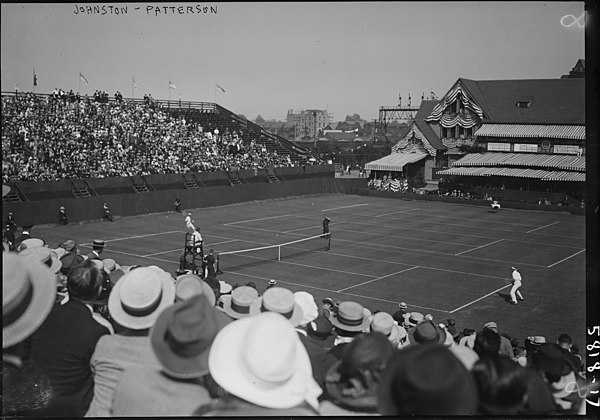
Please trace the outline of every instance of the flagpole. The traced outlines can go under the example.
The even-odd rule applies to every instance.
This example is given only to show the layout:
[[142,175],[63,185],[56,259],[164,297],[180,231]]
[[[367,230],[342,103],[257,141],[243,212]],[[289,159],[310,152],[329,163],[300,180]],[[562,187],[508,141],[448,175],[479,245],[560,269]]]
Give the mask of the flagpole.
[[132,99],[135,99],[134,94],[134,86],[133,77],[131,82],[132,90]]

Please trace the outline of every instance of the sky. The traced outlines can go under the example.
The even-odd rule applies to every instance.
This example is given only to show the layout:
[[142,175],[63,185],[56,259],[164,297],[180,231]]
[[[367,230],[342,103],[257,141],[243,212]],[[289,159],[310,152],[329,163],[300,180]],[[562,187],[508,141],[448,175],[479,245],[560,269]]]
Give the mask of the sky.
[[[476,80],[557,78],[569,72],[579,59],[584,58],[583,2],[310,2],[102,3],[1,3],[1,91],[33,90],[33,70],[38,78],[37,92],[50,93],[55,87],[91,95],[97,89],[113,94],[118,90],[126,97],[150,94],[157,99],[215,102],[252,120],[259,114],[266,119],[285,120],[288,110],[327,109],[335,122],[355,113],[368,120],[378,119],[379,107],[398,105],[399,94],[405,106],[410,95],[414,106],[433,91],[438,98],[445,94],[459,77]],[[85,11],[87,5],[100,5],[100,14]],[[80,83],[80,71],[90,84]],[[136,82],[138,89],[132,89],[132,77]],[[169,80],[177,88],[169,90]]]

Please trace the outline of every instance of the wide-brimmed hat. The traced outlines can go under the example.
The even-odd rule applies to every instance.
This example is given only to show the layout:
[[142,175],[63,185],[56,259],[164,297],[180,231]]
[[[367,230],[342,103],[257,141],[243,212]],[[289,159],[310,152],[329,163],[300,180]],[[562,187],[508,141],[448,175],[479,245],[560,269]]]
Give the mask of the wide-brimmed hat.
[[221,295],[225,294],[229,294],[232,290],[232,286],[224,281],[219,280],[220,291],[219,289],[219,291]]
[[288,289],[280,287],[274,287],[265,291],[263,295],[259,297],[251,304],[250,309],[251,315],[255,315],[261,312],[276,312],[287,318],[294,327],[298,326],[303,317],[302,307],[295,301],[294,294]]
[[19,244],[19,250],[22,251],[28,248],[42,247],[45,245],[45,241],[43,239],[39,238],[28,238],[24,240]]
[[231,295],[222,295],[220,298],[223,303],[223,309],[226,314],[236,319],[242,318],[250,316],[250,306],[258,297],[258,293],[256,289],[248,286],[240,286],[232,291]]
[[185,274],[177,277],[175,287],[175,295],[178,300],[185,300],[191,298],[192,296],[204,294],[212,306],[214,306],[216,302],[216,298],[214,292],[211,287],[198,276],[193,274]]
[[94,247],[98,247],[103,248],[105,245],[105,241],[103,240],[98,239],[94,239],[92,245]]
[[73,240],[68,240],[66,241],[59,246],[63,248],[68,252],[72,252],[77,246],[77,242]]
[[562,376],[566,375],[573,371],[573,366],[570,364],[565,351],[556,343],[544,343],[539,345],[537,351],[532,354],[532,359],[533,365],[537,367],[540,371]]
[[138,330],[150,328],[163,310],[174,303],[175,295],[175,287],[173,280],[169,274],[159,269],[157,270],[150,267],[142,267],[124,274],[113,287],[108,300],[108,309],[113,319],[122,326],[131,329]]
[[335,327],[344,331],[355,332],[366,331],[369,325],[370,321],[364,310],[363,306],[356,302],[348,301],[340,303],[339,307],[336,313],[330,313],[330,321]]
[[54,256],[56,256],[56,258],[60,259],[65,255],[67,251],[63,248],[61,247],[57,247],[59,248],[51,249],[51,252],[52,250]]
[[315,319],[316,319],[319,314],[319,309],[314,299],[313,295],[307,292],[303,291],[299,291],[294,293],[295,302],[299,305],[302,310],[303,316],[299,323],[299,325],[303,327]]
[[413,327],[424,320],[424,316],[422,313],[418,312],[411,312],[403,315],[404,319],[403,326],[406,327]]
[[378,332],[386,336],[388,340],[393,341],[397,340],[400,336],[400,331],[393,318],[389,313],[383,312],[378,312],[372,317],[369,329],[373,332]]
[[430,320],[425,320],[417,325],[408,332],[410,343],[414,345],[442,345],[445,343],[447,335],[445,330],[440,327]]
[[398,305],[400,309],[407,309],[408,307],[406,303],[404,302],[400,302],[399,305]]
[[3,349],[10,347],[22,341],[36,331],[50,312],[56,299],[56,282],[54,273],[46,266],[36,261],[32,261],[11,252],[5,252],[1,255],[3,260],[2,269],[2,291],[3,309],[2,313],[3,325],[2,345]]
[[45,265],[55,274],[59,272],[62,266],[62,262],[56,255],[52,255],[52,251],[48,248],[42,246],[42,247],[27,248],[18,253],[29,260],[35,260]]
[[287,409],[306,402],[317,410],[318,404],[318,396],[323,392],[313,378],[311,362],[306,350],[298,335],[288,320],[278,313],[264,312],[251,317],[238,320],[227,325],[220,331],[212,344],[209,356],[209,370],[214,380],[226,391],[244,400],[256,405],[276,409]]
[[449,348],[441,346],[411,346],[398,351],[380,379],[378,390],[378,397],[379,413],[386,416],[405,416],[414,415],[419,416],[434,415],[438,416],[461,415],[471,415],[476,414],[478,399],[477,388],[473,378],[465,367],[453,354]]
[[205,295],[195,295],[187,299],[176,303],[165,309],[158,318],[151,332],[151,341],[154,352],[163,367],[165,372],[171,376],[184,379],[201,377],[209,373],[208,366],[208,359],[211,346],[218,332],[226,325],[232,322],[230,318],[214,308]]
[[116,269],[117,269],[118,265],[115,260],[110,258],[105,258],[107,259],[102,260],[104,270],[109,274]]

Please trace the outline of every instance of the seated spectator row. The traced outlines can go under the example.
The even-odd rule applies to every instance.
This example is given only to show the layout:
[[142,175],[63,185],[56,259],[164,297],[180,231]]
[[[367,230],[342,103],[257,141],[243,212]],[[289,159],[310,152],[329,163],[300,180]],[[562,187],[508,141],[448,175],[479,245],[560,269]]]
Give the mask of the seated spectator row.
[[240,169],[260,169],[270,166],[292,166],[291,157],[268,151],[266,147],[253,141],[244,142],[244,132],[224,131],[174,118],[166,111],[156,107],[149,100],[145,103],[121,101],[119,92],[114,102],[108,102],[106,93],[96,92],[94,102],[87,97],[80,101],[65,100],[71,95],[59,91],[55,95],[43,96],[30,93],[2,96],[2,140],[3,182],[53,180],[76,178],[97,178],[154,174],[215,171],[229,170],[234,167]]
[[506,336],[495,322],[460,331],[454,319],[436,320],[429,314],[413,311],[402,301],[394,314],[369,309],[354,301],[316,300],[308,291],[293,292],[272,279],[261,293],[255,283],[231,285],[210,275],[204,279],[190,272],[174,277],[155,265],[122,266],[113,259],[103,258],[104,240],[93,240],[93,251],[83,257],[74,239],[52,248],[29,232],[29,237],[17,242],[17,252],[3,251],[3,416],[67,417],[190,416],[414,415],[532,415],[581,414],[585,406],[578,391],[585,386],[585,368],[568,334],[561,334],[555,342],[536,335],[521,341]]

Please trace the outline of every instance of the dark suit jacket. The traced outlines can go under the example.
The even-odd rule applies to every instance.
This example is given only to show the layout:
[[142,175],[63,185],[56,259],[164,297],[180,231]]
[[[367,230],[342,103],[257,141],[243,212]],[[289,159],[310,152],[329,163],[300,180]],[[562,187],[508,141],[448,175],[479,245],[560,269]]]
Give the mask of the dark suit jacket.
[[15,248],[19,248],[18,247],[21,243],[23,241],[32,237],[31,236],[29,233],[23,233],[25,234],[21,234],[19,237],[18,236],[14,242],[14,243]]
[[87,259],[94,260],[92,259],[101,260],[103,259],[98,255],[92,251],[88,254],[87,255]]
[[311,362],[314,380],[323,388],[324,386],[324,381],[328,370],[337,360],[336,358],[317,345],[299,331],[298,334],[300,340],[306,349]]
[[30,338],[29,359],[37,363],[50,379],[54,393],[52,406],[54,410],[51,415],[66,416],[73,415],[82,417],[86,412],[93,396],[93,378],[90,368],[90,360],[97,342],[101,336],[109,333],[108,329],[93,319],[90,309],[83,303],[76,299],[71,299],[64,305],[56,304],[47,318],[37,331]]

